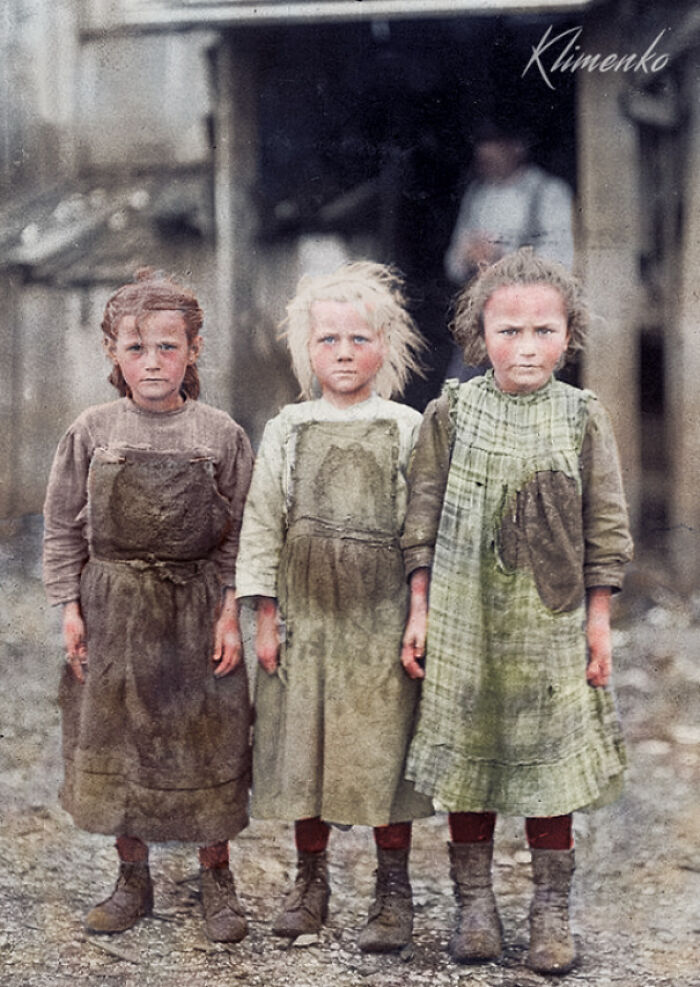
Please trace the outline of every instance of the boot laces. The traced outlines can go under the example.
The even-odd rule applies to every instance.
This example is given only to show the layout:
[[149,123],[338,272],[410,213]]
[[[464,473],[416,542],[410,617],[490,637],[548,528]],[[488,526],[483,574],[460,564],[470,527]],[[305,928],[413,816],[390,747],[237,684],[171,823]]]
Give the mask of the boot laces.
[[211,884],[208,890],[211,901],[210,911],[215,914],[222,910],[227,908],[238,914],[243,914],[240,905],[237,900],[233,876],[229,868],[212,868],[207,870],[211,876]]
[[286,911],[305,910],[313,914],[315,910],[314,906],[308,899],[309,895],[325,894],[327,890],[327,879],[320,861],[312,860],[304,860],[299,863],[294,885],[289,893],[286,903]]

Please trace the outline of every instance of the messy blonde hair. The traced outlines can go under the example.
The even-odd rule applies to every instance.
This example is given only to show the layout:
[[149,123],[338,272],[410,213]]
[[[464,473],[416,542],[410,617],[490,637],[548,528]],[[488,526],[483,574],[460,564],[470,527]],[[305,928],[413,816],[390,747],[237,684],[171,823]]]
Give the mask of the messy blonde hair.
[[299,282],[296,294],[287,306],[284,333],[290,353],[294,372],[300,385],[302,397],[311,398],[314,379],[308,347],[312,326],[312,304],[317,301],[348,302],[386,344],[386,355],[375,381],[375,389],[379,396],[387,398],[402,393],[411,372],[421,373],[417,355],[424,345],[416,325],[407,311],[402,278],[394,268],[371,261],[359,261],[343,265],[331,274],[303,276]]
[[[197,300],[193,293],[179,284],[175,279],[151,268],[140,268],[134,274],[134,281],[118,288],[107,301],[101,325],[104,340],[109,345],[116,341],[120,322],[124,317],[133,316],[139,329],[147,315],[155,311],[179,311],[183,316],[188,344],[192,345],[199,334],[203,324],[204,316]],[[181,396],[195,400],[200,392],[199,376],[195,364],[188,364],[181,388]],[[115,362],[108,379],[122,396],[133,397],[120,368]]]
[[561,294],[566,313],[569,340],[565,357],[583,348],[589,321],[589,314],[583,298],[581,284],[563,265],[535,254],[532,247],[525,247],[508,254],[490,266],[482,268],[474,280],[457,296],[453,319],[450,327],[455,340],[463,349],[465,363],[469,366],[475,366],[488,360],[484,339],[483,311],[487,303],[497,289],[508,286],[541,284],[551,286]]

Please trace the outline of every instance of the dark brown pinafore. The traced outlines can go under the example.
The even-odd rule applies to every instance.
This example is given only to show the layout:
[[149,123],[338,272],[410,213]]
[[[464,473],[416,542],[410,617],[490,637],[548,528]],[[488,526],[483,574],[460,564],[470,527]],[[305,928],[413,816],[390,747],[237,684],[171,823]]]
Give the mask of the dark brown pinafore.
[[62,804],[80,826],[88,831],[136,836],[148,841],[182,840],[206,843],[231,838],[247,824],[250,711],[246,674],[242,662],[233,673],[218,680],[212,672],[213,631],[222,590],[212,554],[225,535],[230,521],[227,503],[217,489],[211,460],[170,453],[97,450],[91,463],[88,485],[89,542],[90,556],[82,572],[80,601],[86,625],[89,663],[85,685],[80,685],[67,668],[60,689],[65,767]]

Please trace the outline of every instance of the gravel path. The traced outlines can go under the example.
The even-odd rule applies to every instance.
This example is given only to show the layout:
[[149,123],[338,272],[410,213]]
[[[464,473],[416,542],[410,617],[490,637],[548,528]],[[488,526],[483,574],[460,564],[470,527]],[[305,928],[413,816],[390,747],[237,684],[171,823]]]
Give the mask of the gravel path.
[[[459,968],[445,953],[453,914],[445,848],[446,828],[443,815],[415,825],[411,868],[416,906],[414,946],[397,955],[369,958],[359,952],[356,942],[374,883],[371,833],[357,829],[333,834],[330,853],[333,894],[329,923],[319,937],[292,945],[271,935],[271,919],[294,870],[290,827],[254,821],[232,846],[232,864],[252,929],[246,940],[233,947],[209,944],[202,930],[197,887],[195,849],[178,845],[156,846],[151,854],[156,890],[156,914],[125,934],[109,937],[87,936],[82,927],[83,914],[112,888],[117,865],[110,839],[77,831],[55,800],[61,773],[58,712],[55,699],[61,656],[58,616],[46,606],[38,578],[39,520],[31,518],[0,536],[0,585],[2,637],[0,711],[0,982],[3,987],[61,987],[73,984],[110,987],[255,987],[372,987],[480,985],[491,987],[532,987],[557,981],[531,973],[525,965],[530,877],[520,820],[498,820],[495,883],[505,928],[505,954],[501,963]],[[562,982],[593,987],[698,987],[700,981],[700,598],[682,601],[671,592],[662,569],[639,566],[632,574],[615,624],[617,688],[631,758],[628,787],[616,806],[577,819],[577,869],[572,913],[581,961]]]

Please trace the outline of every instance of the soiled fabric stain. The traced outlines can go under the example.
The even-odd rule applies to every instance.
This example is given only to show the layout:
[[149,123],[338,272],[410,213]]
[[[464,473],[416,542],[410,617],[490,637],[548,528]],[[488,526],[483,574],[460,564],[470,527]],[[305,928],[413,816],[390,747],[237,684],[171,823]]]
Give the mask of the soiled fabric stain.
[[396,499],[399,442],[396,422],[389,420],[311,422],[296,426],[295,456],[288,508],[288,525],[278,571],[279,603],[287,628],[277,676],[258,671],[254,754],[253,815],[292,819],[321,815],[327,821],[346,824],[381,825],[431,814],[431,804],[403,779],[405,757],[415,714],[419,686],[405,675],[399,660],[400,643],[407,610],[407,590],[400,547]]
[[544,605],[554,612],[567,612],[577,608],[584,599],[582,499],[576,479],[561,472],[539,471],[507,502],[496,538],[499,556],[504,567],[512,571],[521,568],[531,571],[538,591]]
[[99,518],[99,525],[94,525],[92,551],[98,556],[105,554],[112,558],[143,558],[156,556],[161,559],[186,560],[204,558],[223,537],[230,523],[226,501],[215,488],[212,462],[202,458],[192,461],[181,456],[161,455],[135,450],[121,463],[113,463],[98,450],[89,477],[90,510],[93,519]]
[[214,622],[222,591],[215,563],[207,556],[220,544],[230,520],[225,501],[216,488],[210,461],[192,461],[181,455],[134,452],[114,463],[114,457],[94,455],[89,477],[91,556],[81,576],[81,602],[87,630],[89,667],[84,687],[66,670],[58,697],[63,711],[63,742],[66,770],[61,802],[80,827],[91,831],[138,836],[146,840],[190,840],[202,843],[233,837],[247,823],[247,794],[250,772],[249,734],[250,714],[246,675],[242,664],[233,674],[216,680],[211,661]]
[[[617,794],[627,758],[611,691],[587,685],[584,584],[617,587],[631,550],[619,469],[609,423],[593,395],[553,380],[532,395],[508,395],[497,389],[492,372],[447,391],[447,401],[426,412],[426,424],[416,450],[415,463],[429,476],[417,475],[403,538],[410,558],[428,560],[434,543],[425,678],[418,723],[407,765],[407,776],[445,808],[458,811],[496,811],[514,815],[551,816],[607,801]],[[435,480],[431,466],[449,458],[444,479]]]

